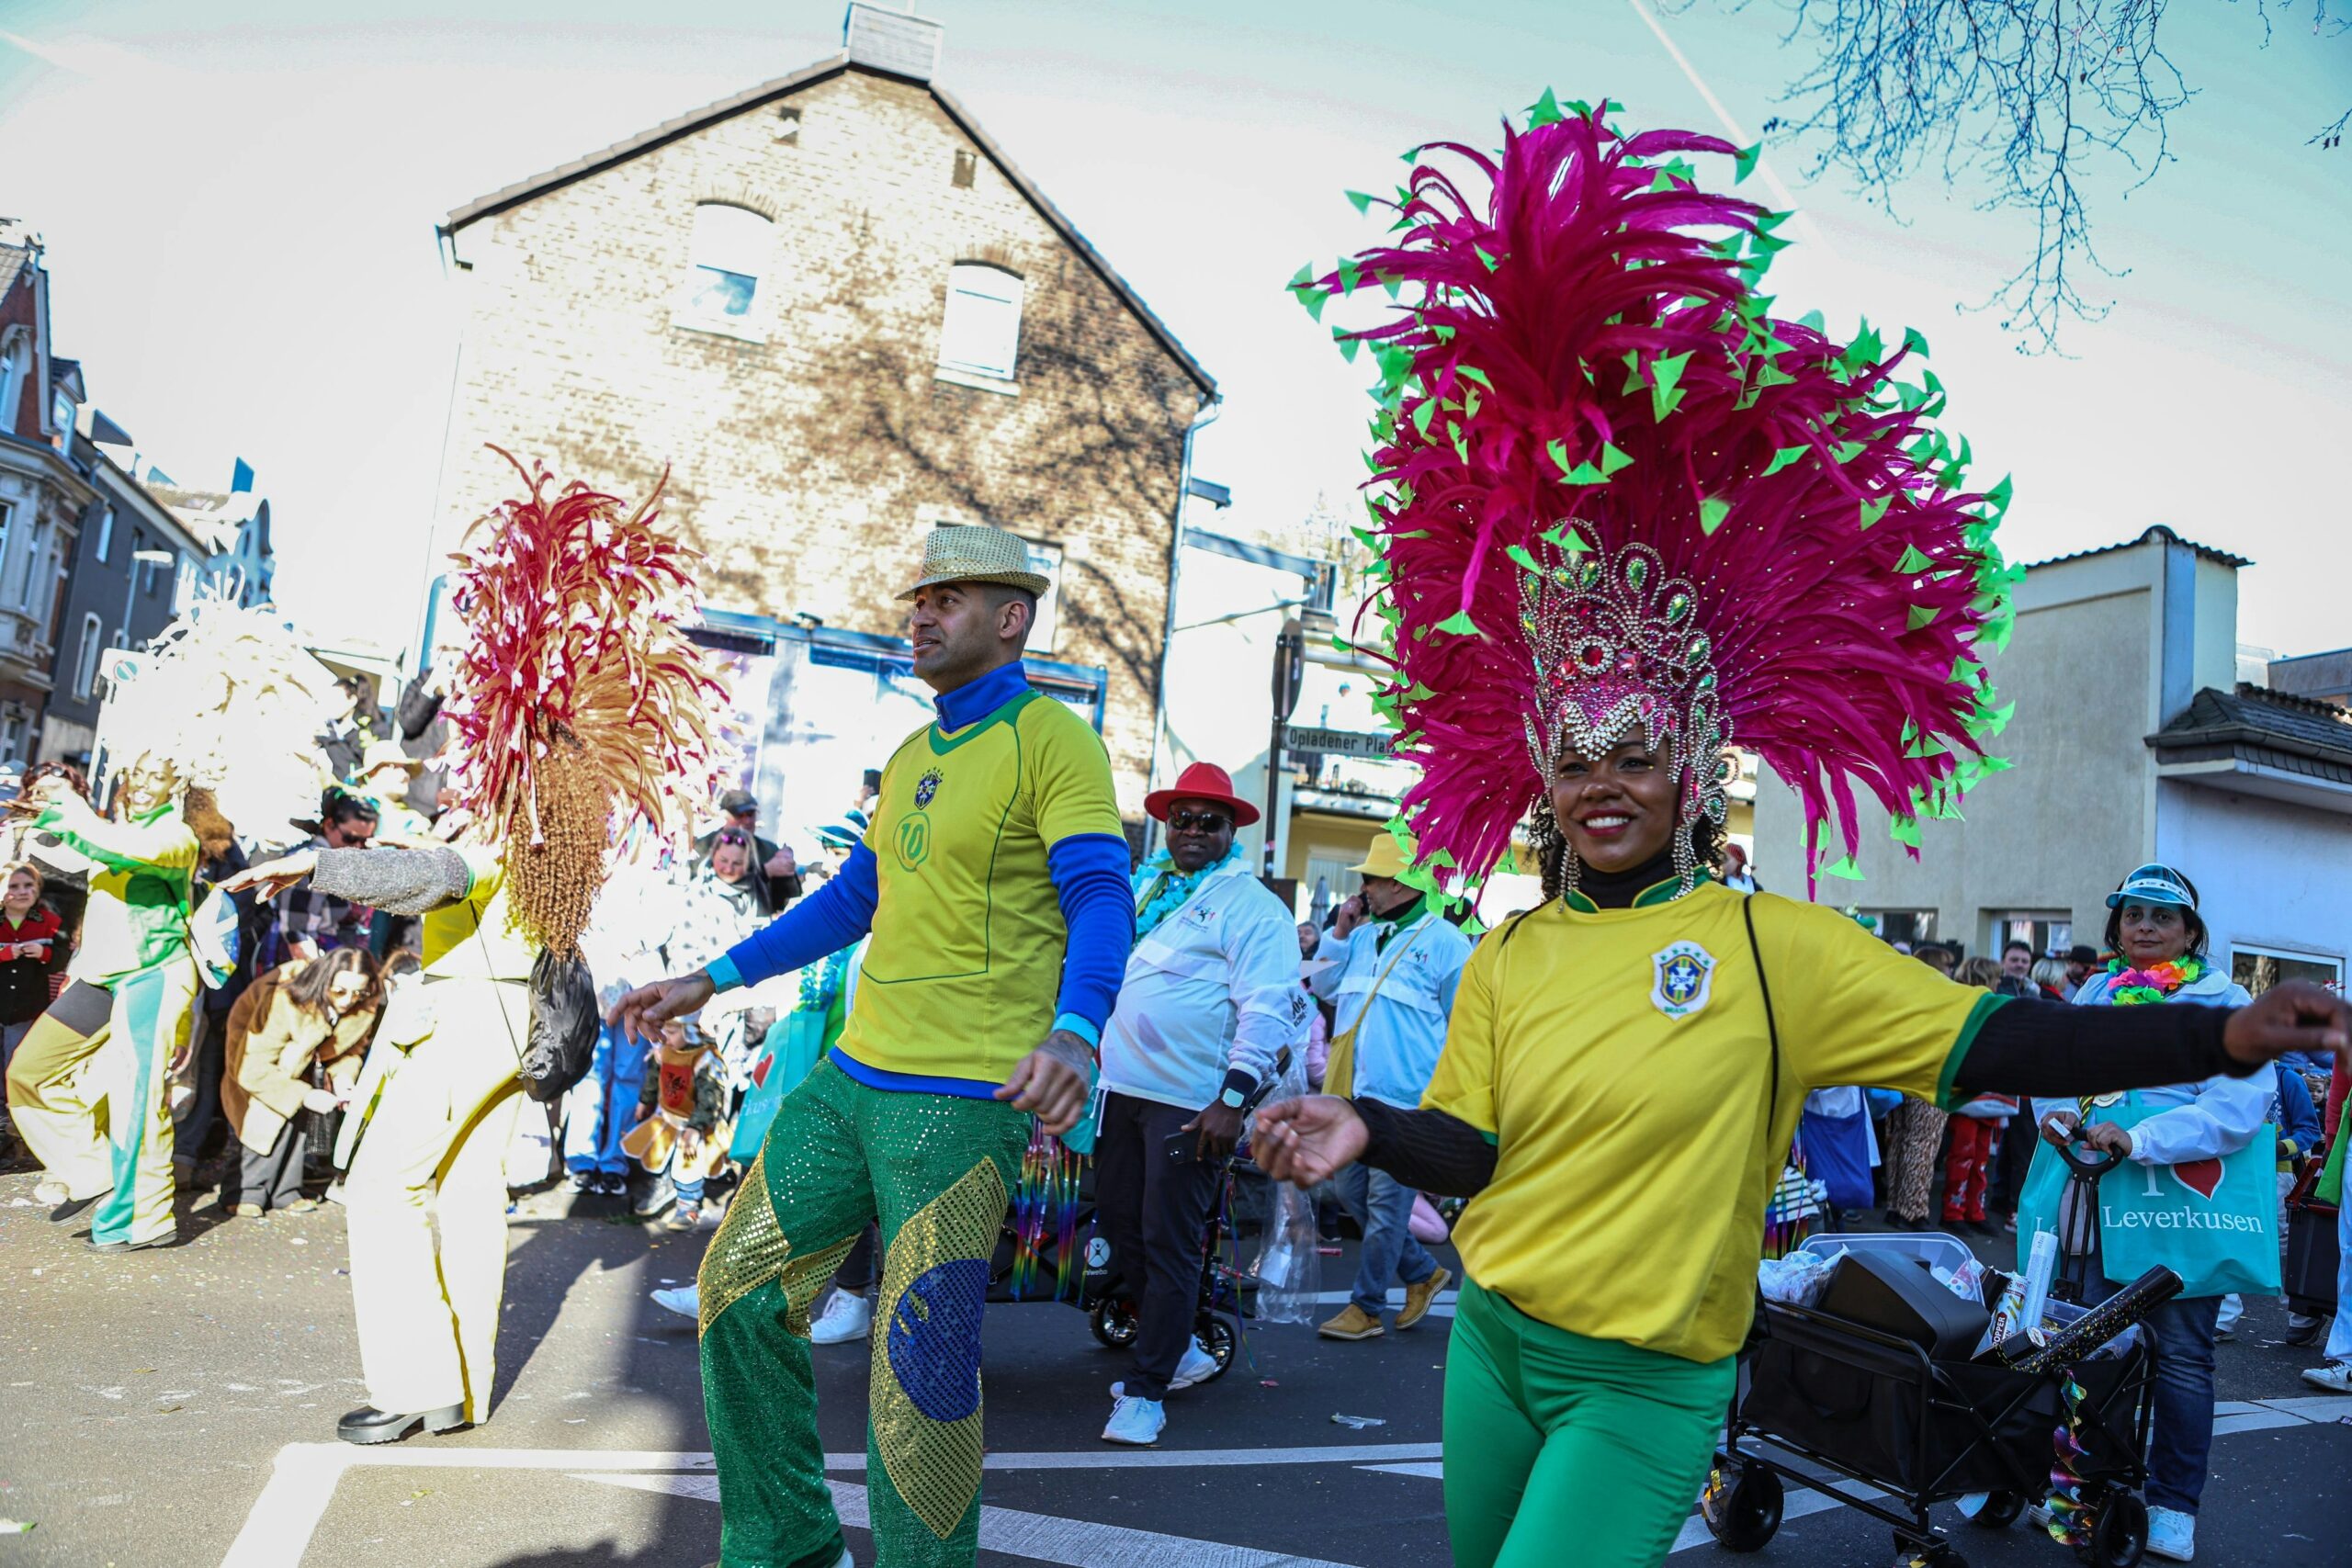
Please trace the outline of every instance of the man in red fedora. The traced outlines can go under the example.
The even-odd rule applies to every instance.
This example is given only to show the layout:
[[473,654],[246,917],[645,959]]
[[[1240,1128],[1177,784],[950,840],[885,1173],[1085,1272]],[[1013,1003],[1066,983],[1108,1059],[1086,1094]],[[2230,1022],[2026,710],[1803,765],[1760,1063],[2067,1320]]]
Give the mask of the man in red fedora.
[[1102,1231],[1112,1244],[1116,1292],[1134,1299],[1139,1318],[1131,1373],[1114,1388],[1114,1406],[1102,1438],[1114,1443],[1151,1445],[1165,1427],[1164,1399],[1213,1372],[1216,1364],[1193,1337],[1202,1242],[1225,1164],[1241,1133],[1242,1106],[1284,1050],[1301,1045],[1311,1004],[1298,984],[1298,944],[1290,909],[1250,874],[1249,856],[1235,846],[1236,829],[1257,822],[1260,811],[1236,795],[1225,769],[1196,761],[1170,787],[1146,795],[1146,811],[1166,825],[1165,843],[1134,874],[1137,937],[1101,1049],[1101,1083],[1107,1095],[1096,1141],[1095,1192]]

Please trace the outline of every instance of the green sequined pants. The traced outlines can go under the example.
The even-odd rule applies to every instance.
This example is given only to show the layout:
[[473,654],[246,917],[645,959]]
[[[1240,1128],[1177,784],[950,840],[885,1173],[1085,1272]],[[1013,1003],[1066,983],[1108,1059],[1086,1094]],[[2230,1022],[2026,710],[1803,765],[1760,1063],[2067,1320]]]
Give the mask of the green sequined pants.
[[878,1219],[886,1256],[871,1338],[867,1506],[880,1568],[967,1568],[976,1561],[981,1472],[980,1331],[989,1264],[1030,1129],[1030,1117],[999,1101],[870,1089],[823,1061],[781,1105],[759,1155],[699,1269],[700,1354],[707,1415],[722,1491],[722,1568],[833,1568],[844,1547],[818,1435],[808,1310],[865,1226]]

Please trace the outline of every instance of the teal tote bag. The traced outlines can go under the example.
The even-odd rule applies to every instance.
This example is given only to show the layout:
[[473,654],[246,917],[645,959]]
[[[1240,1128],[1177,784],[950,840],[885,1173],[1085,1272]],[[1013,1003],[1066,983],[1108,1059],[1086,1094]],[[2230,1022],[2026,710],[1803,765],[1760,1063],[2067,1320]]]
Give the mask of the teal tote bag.
[[[2281,1277],[2276,1223],[2275,1128],[2266,1125],[2248,1145],[2226,1156],[2174,1166],[2143,1165],[2128,1158],[2102,1177],[2098,1187],[2098,1238],[2103,1271],[2109,1280],[2127,1282],[2159,1264],[2182,1275],[2185,1297],[2218,1296],[2233,1292],[2278,1293]],[[2022,1269],[2037,1230],[2060,1231],[2060,1205],[2068,1174],[2064,1161],[2037,1135],[2037,1148],[2018,1207],[2018,1267]],[[2094,1106],[2086,1122],[2110,1122],[2128,1130],[2167,1108],[2148,1108],[2134,1092],[2114,1105]]]

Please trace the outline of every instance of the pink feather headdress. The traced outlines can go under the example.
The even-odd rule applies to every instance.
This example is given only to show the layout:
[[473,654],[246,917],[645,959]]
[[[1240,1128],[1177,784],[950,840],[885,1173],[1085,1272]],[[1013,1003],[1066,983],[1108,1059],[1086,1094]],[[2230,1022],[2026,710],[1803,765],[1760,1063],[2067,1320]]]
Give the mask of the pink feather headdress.
[[1806,816],[1809,876],[1830,855],[1826,823],[1844,847],[1830,872],[1851,875],[1858,784],[1893,815],[1894,837],[1916,849],[1919,817],[1954,815],[1961,790],[2002,764],[1981,746],[2003,724],[1980,658],[2007,640],[2012,571],[1992,542],[2008,487],[1963,491],[1964,460],[1932,423],[1944,403],[1932,372],[1913,385],[1895,374],[1926,347],[1914,333],[1890,354],[1870,329],[1843,346],[1823,335],[1819,318],[1779,320],[1758,288],[1786,215],[1699,188],[1681,153],[1753,154],[1687,131],[1621,134],[1600,111],[1557,106],[1548,91],[1496,157],[1451,142],[1424,148],[1393,203],[1402,238],[1291,282],[1317,319],[1328,299],[1377,284],[1403,300],[1397,321],[1365,332],[1333,331],[1350,355],[1369,346],[1381,369],[1370,499],[1391,676],[1382,705],[1402,730],[1394,751],[1421,769],[1401,808],[1428,868],[1476,882],[1498,861],[1566,747],[1593,754],[1635,736],[1676,748],[1683,825],[1724,818],[1725,745],[1751,750],[1797,790]]

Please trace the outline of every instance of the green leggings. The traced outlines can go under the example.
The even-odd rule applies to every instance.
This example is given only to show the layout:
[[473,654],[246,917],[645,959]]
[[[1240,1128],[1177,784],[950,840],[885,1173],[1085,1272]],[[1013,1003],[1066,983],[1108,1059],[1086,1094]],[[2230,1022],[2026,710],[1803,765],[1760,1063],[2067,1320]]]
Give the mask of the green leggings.
[[842,1553],[842,1527],[826,1478],[817,1425],[808,1311],[868,1224],[879,1220],[885,1259],[870,1347],[867,1510],[880,1568],[969,1568],[977,1555],[981,1458],[980,1329],[989,1264],[1032,1122],[1003,1101],[869,1089],[824,1061],[779,1106],[760,1154],[706,1255],[699,1274],[701,1360],[706,1410],[722,1491],[723,1568],[831,1568]]
[[1652,1568],[1664,1562],[1697,1496],[1723,1426],[1736,1373],[1734,1358],[1705,1364],[1568,1332],[1528,1317],[1499,1296],[1464,1280],[1452,1331],[1444,1386],[1444,1498],[1456,1568],[1546,1568],[1571,1559],[1581,1568]]

